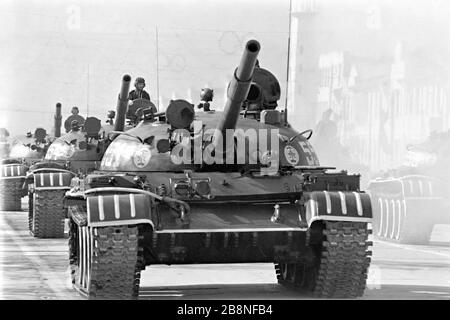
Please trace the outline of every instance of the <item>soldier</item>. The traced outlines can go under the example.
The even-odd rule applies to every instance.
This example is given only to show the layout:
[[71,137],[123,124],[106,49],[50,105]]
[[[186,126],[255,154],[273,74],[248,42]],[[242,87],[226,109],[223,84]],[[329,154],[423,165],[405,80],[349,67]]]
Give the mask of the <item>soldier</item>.
[[144,90],[145,84],[145,79],[141,77],[137,77],[139,78],[136,78],[135,83],[134,85],[136,89],[131,91],[129,94],[129,100],[133,100],[142,98],[145,99],[150,100],[150,95]]
[[84,123],[85,119],[81,116],[79,114],[79,110],[76,106],[71,109],[72,115],[67,118],[64,123],[64,126],[67,134],[71,129],[71,124],[75,119],[79,125],[82,126]]

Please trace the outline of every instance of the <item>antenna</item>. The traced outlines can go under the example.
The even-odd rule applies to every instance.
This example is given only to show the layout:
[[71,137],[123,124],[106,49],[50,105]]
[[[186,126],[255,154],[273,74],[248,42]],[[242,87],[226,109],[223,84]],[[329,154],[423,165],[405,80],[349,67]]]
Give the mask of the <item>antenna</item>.
[[289,3],[289,24],[288,29],[289,27],[288,34],[288,40],[287,61],[287,65],[286,82],[286,86],[285,107],[285,123],[287,126],[288,122],[288,107],[287,109],[288,101],[289,87],[290,57],[290,53],[291,33],[291,28],[292,8],[292,0],[290,0]]
[[87,115],[86,115],[88,118],[89,114],[89,97],[90,85],[89,81],[90,83],[90,66],[88,63],[87,68]]
[[157,98],[158,96],[157,102],[157,106],[158,112],[160,109],[160,104],[159,106],[160,101],[159,96],[160,98],[159,91],[159,49],[158,44],[159,40],[158,33],[158,29],[157,25],[155,25],[156,45],[156,82]]

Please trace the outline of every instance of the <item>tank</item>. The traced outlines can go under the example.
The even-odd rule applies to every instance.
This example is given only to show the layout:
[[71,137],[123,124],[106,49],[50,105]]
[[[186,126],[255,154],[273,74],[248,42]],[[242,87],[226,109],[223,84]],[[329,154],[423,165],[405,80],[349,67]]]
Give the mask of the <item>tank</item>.
[[130,75],[124,75],[117,104],[117,120],[115,124],[113,119],[116,113],[109,111],[107,123],[102,126],[100,119],[93,117],[87,117],[82,127],[74,123],[70,132],[60,136],[61,120],[61,109],[55,116],[55,128],[60,128],[54,132],[59,135],[49,147],[44,159],[30,167],[24,187],[28,191],[29,207],[29,228],[33,236],[40,238],[64,238],[64,223],[66,216],[66,212],[63,201],[64,195],[70,187],[71,179],[76,176],[82,176],[98,168],[102,157],[107,147],[117,134],[130,126],[125,124],[125,114],[128,107],[128,93],[131,79]]
[[[351,175],[321,166],[309,141],[311,130],[298,132],[289,125],[283,113],[276,110],[280,87],[274,75],[267,70],[254,66],[261,46],[255,39],[246,43],[242,58],[228,87],[228,98],[223,112],[195,110],[193,105],[184,100],[172,100],[164,113],[157,113],[141,121],[136,127],[117,137],[109,146],[102,160],[99,170],[84,177],[72,180],[73,188],[66,193],[69,221],[69,260],[74,288],[87,297],[95,299],[125,299],[139,296],[140,273],[145,267],[158,264],[273,263],[276,277],[281,285],[319,297],[357,297],[363,295],[370,260],[368,223],[373,220],[369,195],[359,190],[359,175]],[[252,111],[246,108],[252,102]]]
[[401,166],[381,173],[369,182],[368,189],[371,195],[372,205],[374,212],[374,221],[373,228],[375,236],[390,241],[409,244],[427,244],[430,239],[434,226],[438,224],[450,224],[450,187],[449,183],[450,177],[447,166],[450,160],[450,131],[431,134],[423,143],[408,146],[407,154],[404,162]]
[[6,158],[8,158],[10,149],[9,138],[9,133],[7,129],[5,128],[0,128],[0,159],[2,160]]
[[25,174],[29,166],[41,160],[44,156],[53,138],[48,135],[45,129],[41,128],[37,128],[33,135],[30,131],[25,135],[16,136],[7,142],[8,148],[8,156],[2,159],[0,165],[0,210],[9,211],[17,211],[21,210],[21,197],[25,195],[22,188],[25,178]]

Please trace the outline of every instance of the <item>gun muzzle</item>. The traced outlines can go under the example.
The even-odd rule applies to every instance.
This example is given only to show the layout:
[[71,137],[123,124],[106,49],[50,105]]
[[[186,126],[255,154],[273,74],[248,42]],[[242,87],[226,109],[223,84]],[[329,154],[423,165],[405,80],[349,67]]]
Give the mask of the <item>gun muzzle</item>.
[[131,80],[131,76],[127,74],[123,76],[121,88],[118,98],[116,111],[116,119],[114,127],[115,132],[116,131],[122,131],[124,130],[125,122],[125,117],[128,105],[128,98]]
[[249,91],[254,70],[260,48],[259,42],[255,40],[249,40],[246,45],[244,52],[239,65],[235,71],[234,76],[229,85],[227,93],[227,100],[222,117],[216,128],[216,131],[213,142],[217,148],[223,145],[223,141],[226,136],[226,130],[235,128],[243,102],[246,100]]

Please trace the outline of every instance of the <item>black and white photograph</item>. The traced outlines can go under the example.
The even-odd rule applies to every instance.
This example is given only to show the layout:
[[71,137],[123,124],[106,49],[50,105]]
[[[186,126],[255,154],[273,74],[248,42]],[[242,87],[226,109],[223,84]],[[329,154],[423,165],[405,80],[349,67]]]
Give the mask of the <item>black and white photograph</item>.
[[270,317],[278,314],[277,300],[450,300],[450,0],[0,0],[0,300],[168,300],[175,303],[167,313],[182,318]]

